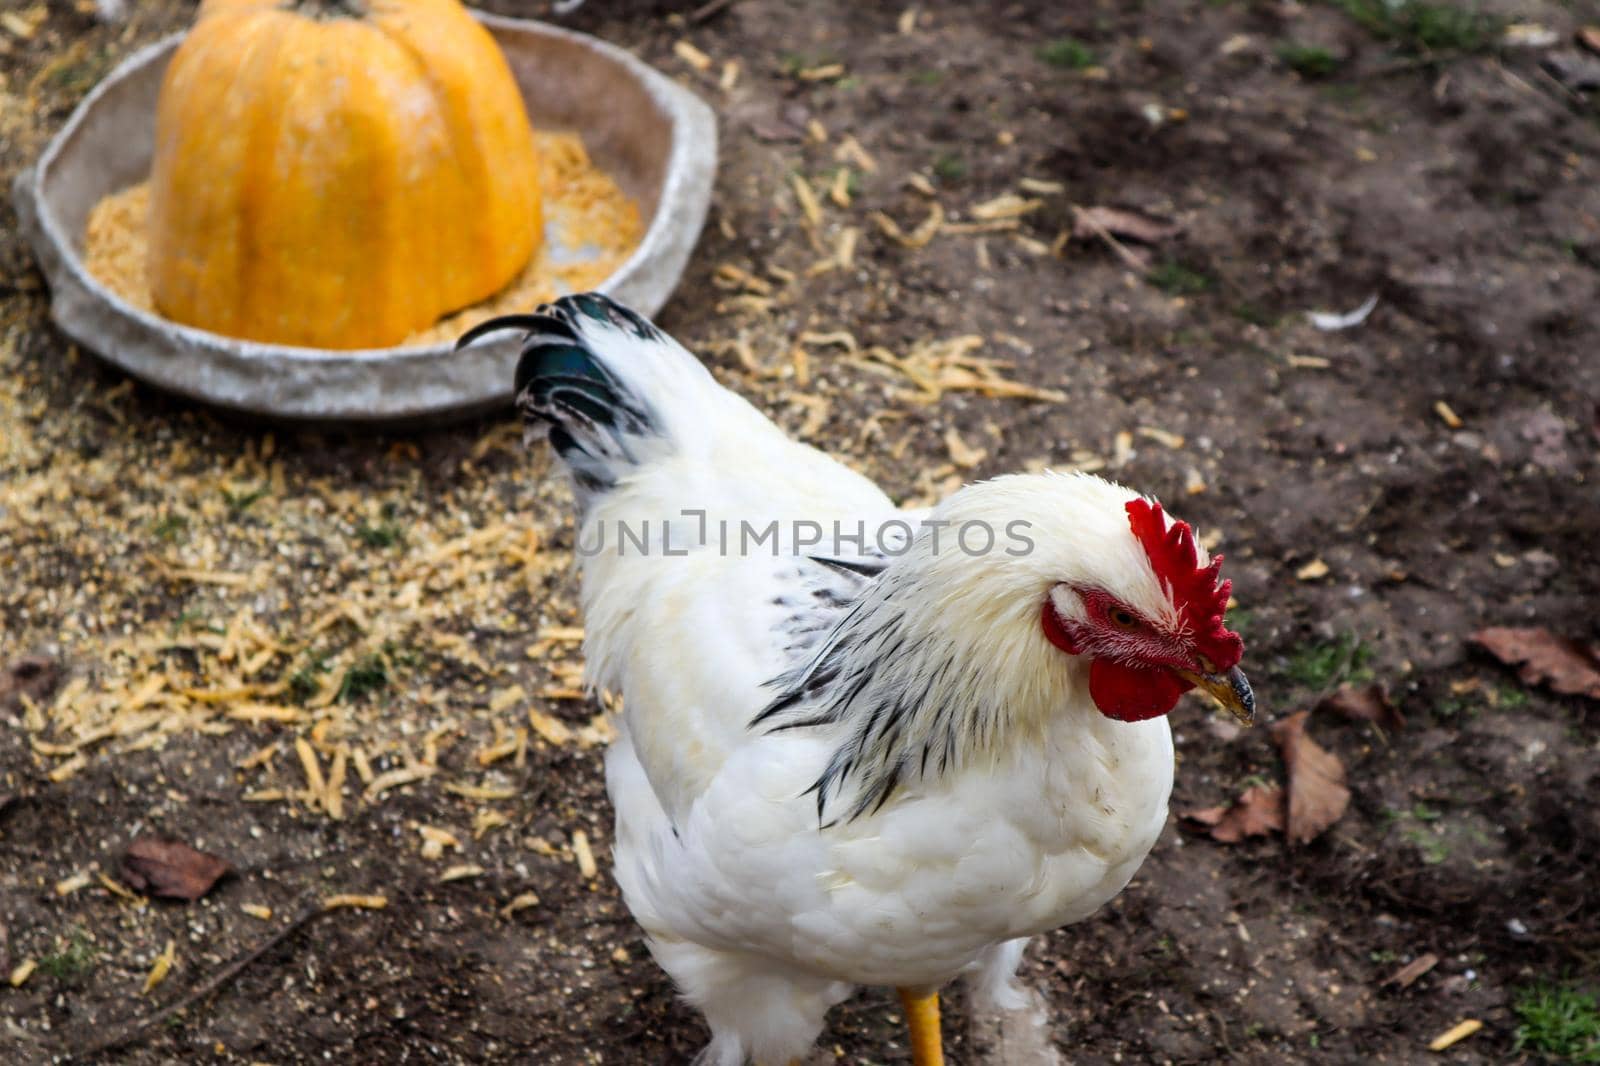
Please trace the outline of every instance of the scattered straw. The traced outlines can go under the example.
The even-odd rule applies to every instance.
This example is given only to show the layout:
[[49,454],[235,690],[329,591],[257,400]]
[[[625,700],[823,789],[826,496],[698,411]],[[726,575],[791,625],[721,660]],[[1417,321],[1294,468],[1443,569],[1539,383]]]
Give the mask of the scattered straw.
[[501,916],[507,918],[521,910],[537,906],[540,900],[536,893],[530,892],[524,892],[515,897],[502,908],[500,912]]
[[572,833],[572,849],[581,875],[586,879],[593,879],[598,874],[598,868],[586,832],[579,830]]
[[346,909],[371,909],[375,910],[387,908],[389,900],[384,896],[376,894],[337,894],[323,899],[322,906],[323,910]]
[[678,40],[673,47],[674,54],[697,72],[704,72],[709,70],[713,64],[712,59],[704,52],[687,40]]
[[151,969],[146,978],[143,987],[143,993],[148,995],[165,979],[175,962],[176,952],[175,940],[169,939],[163,952],[155,959]]

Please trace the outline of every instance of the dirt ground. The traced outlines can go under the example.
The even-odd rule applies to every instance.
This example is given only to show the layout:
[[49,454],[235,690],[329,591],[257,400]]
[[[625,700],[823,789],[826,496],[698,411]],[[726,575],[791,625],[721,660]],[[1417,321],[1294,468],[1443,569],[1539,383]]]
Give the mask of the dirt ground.
[[[721,115],[722,155],[711,220],[661,323],[788,428],[852,460],[904,500],[1029,464],[1077,462],[1159,495],[1227,553],[1250,674],[1269,720],[1307,708],[1346,679],[1384,682],[1407,718],[1399,732],[1315,714],[1310,731],[1346,765],[1353,802],[1333,829],[1304,847],[1271,836],[1228,846],[1173,824],[1130,888],[1097,918],[1036,941],[1024,965],[1067,1062],[1517,1062],[1515,997],[1543,981],[1599,979],[1600,719],[1593,704],[1525,685],[1465,639],[1483,625],[1538,625],[1583,640],[1599,637],[1600,129],[1594,102],[1543,69],[1549,56],[1572,58],[1583,5],[1527,0],[1490,11],[1555,30],[1555,44],[1501,48],[1498,29],[1441,43],[1353,18],[1351,5],[1175,0],[1001,6],[921,0],[914,20],[899,5],[741,0],[692,21],[697,5],[590,1],[567,22],[622,44],[698,89]],[[0,974],[37,961],[25,983],[0,987],[0,1060],[140,1063],[685,1063],[707,1036],[650,960],[606,873],[610,833],[595,706],[577,697],[566,493],[506,417],[426,432],[374,434],[259,426],[155,392],[75,350],[47,321],[48,294],[6,206],[0,208],[0,661],[40,653],[61,670],[0,711]],[[9,184],[97,78],[131,50],[188,22],[192,5],[150,0],[115,27],[55,0],[39,22],[23,0],[7,0],[32,36],[0,24],[0,176]],[[1268,730],[1237,733],[1189,701],[1179,708],[1175,812],[1226,803],[1247,785],[1284,779]],[[130,839],[163,832],[224,856],[235,872],[199,903],[136,903],[105,887]],[[898,369],[856,354],[967,336],[1012,379],[1062,399],[919,392]],[[821,1048],[840,1063],[909,1062],[890,996],[871,990],[835,1012]],[[1124,207],[1178,223],[1139,271],[1102,238],[1070,239],[1072,205]],[[955,992],[945,1022],[953,1062],[986,1062],[990,1051]],[[331,911],[250,954],[331,893],[383,894],[386,909]],[[1303,312],[1353,309],[1375,293],[1376,309],[1358,328],[1321,332]],[[947,224],[919,248],[891,238],[876,211],[911,235],[938,204]],[[309,785],[302,746],[320,774],[349,773],[340,811]],[[1013,221],[972,210],[1009,192],[1041,204]],[[1465,1018],[1485,1028],[1439,1057],[1426,1043]],[[1439,963],[1407,988],[1385,980],[1430,951]],[[144,978],[170,941],[176,966],[148,995]],[[815,188],[817,221],[795,203],[795,176]],[[452,835],[440,858],[423,855],[424,827]],[[702,73],[673,50],[685,38],[713,61]],[[836,262],[845,230],[858,234],[851,264]],[[130,1026],[199,990],[181,1011]],[[583,875],[584,839],[601,870]]]

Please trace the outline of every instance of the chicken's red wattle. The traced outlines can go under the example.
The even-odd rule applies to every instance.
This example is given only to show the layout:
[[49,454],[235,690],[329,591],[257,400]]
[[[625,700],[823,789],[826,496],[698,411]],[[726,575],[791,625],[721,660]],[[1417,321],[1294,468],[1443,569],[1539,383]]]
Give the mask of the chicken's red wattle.
[[1090,667],[1090,694],[1097,708],[1108,717],[1122,721],[1140,721],[1171,712],[1182,694],[1193,686],[1164,667],[1128,665],[1105,659],[1094,659]]

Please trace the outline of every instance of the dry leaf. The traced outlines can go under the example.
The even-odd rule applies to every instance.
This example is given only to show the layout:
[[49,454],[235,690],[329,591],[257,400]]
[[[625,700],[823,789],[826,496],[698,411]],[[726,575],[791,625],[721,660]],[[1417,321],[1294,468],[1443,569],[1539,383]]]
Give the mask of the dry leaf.
[[1345,768],[1337,757],[1315,743],[1305,731],[1310,712],[1302,711],[1273,724],[1272,734],[1280,749],[1288,777],[1287,836],[1292,843],[1307,844],[1337,821],[1344,813],[1351,798],[1345,785]]
[[1276,787],[1251,786],[1231,806],[1202,809],[1181,813],[1180,817],[1206,827],[1212,838],[1223,843],[1237,843],[1248,837],[1266,835],[1273,831],[1283,831],[1285,824],[1285,804],[1282,790]]
[[1395,985],[1400,988],[1406,988],[1435,967],[1440,960],[1438,956],[1430,952],[1424,954],[1402,967],[1387,978],[1383,983]]
[[230,870],[229,864],[221,858],[195,849],[179,841],[149,836],[141,836],[133,841],[123,859],[120,870],[121,880],[136,890],[152,896],[196,901],[206,894],[220,878]]
[[1506,664],[1519,666],[1519,675],[1526,684],[1542,684],[1559,693],[1600,699],[1600,658],[1595,649],[1556,635],[1541,627],[1492,627],[1475,632],[1471,639]]
[[1338,713],[1349,719],[1370,722],[1392,733],[1404,729],[1405,721],[1403,714],[1394,705],[1382,684],[1373,683],[1362,686],[1346,684],[1318,703],[1314,709],[1318,712],[1329,711]]
[[1174,236],[1182,230],[1177,224],[1129,210],[1100,206],[1075,209],[1073,232],[1074,238],[1082,240],[1098,236],[1102,230],[1119,237],[1147,244],[1157,244]]

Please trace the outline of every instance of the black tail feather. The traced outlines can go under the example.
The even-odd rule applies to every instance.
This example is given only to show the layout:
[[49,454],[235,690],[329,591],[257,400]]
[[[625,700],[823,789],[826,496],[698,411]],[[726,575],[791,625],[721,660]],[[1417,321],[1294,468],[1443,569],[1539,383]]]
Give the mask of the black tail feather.
[[517,329],[524,333],[514,380],[516,403],[526,422],[548,426],[550,443],[569,466],[580,487],[594,492],[615,483],[615,465],[633,463],[635,455],[628,438],[652,435],[658,431],[647,405],[597,356],[585,334],[585,319],[623,330],[642,341],[657,341],[664,336],[645,318],[602,295],[593,293],[569,296],[539,307],[534,313],[503,316],[483,322],[462,336],[457,349],[492,333]]

